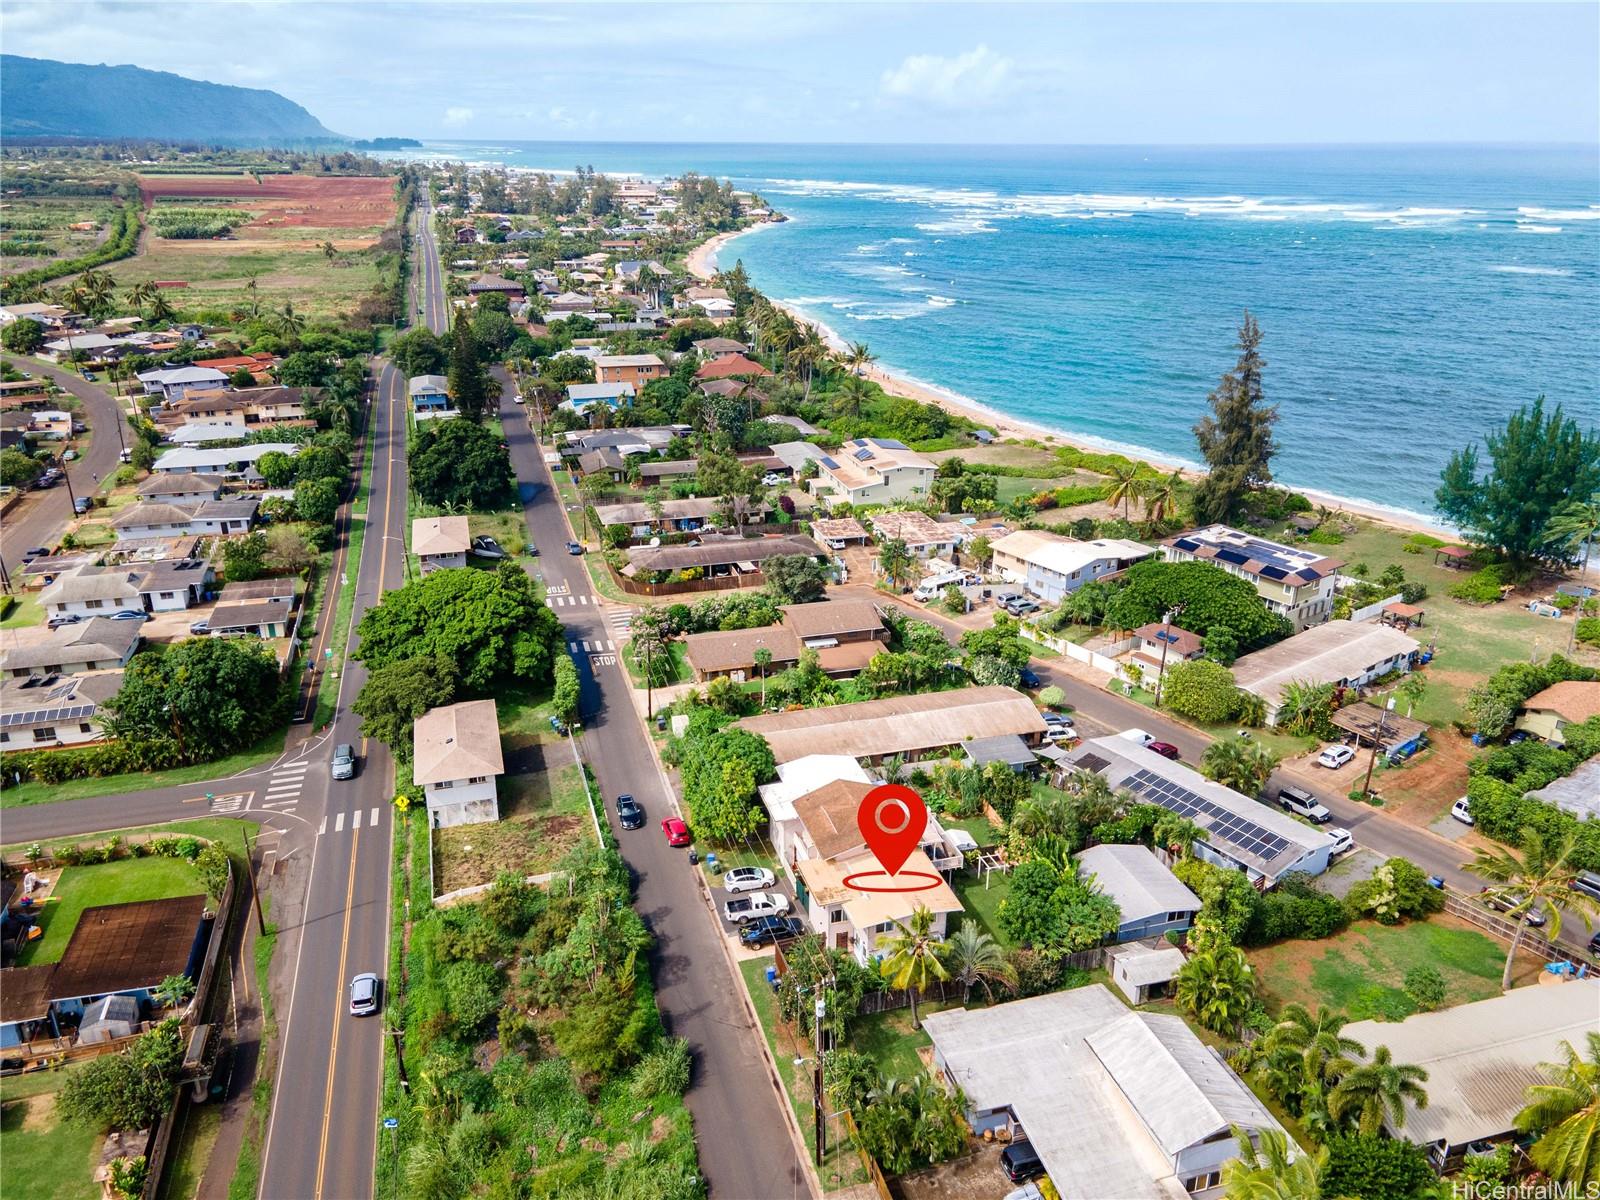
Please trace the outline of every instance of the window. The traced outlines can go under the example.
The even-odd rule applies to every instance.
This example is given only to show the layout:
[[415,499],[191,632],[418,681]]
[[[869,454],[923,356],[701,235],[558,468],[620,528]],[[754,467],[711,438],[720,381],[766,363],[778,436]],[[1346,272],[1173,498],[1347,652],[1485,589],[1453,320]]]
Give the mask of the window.
[[33,732],[33,737],[35,742],[50,742],[56,740],[56,732],[54,727],[36,727]]
[[469,784],[480,784],[486,781],[487,777],[483,776],[471,777],[467,780]]
[[163,600],[170,600],[175,598],[175,592],[161,592],[159,597]]
[[1184,1185],[1188,1192],[1194,1193],[1218,1186],[1220,1182],[1220,1172],[1213,1171],[1185,1180]]
[[85,722],[79,724],[79,731],[82,733],[88,734],[93,732],[92,724]]
[[447,790],[453,788],[454,784],[454,781],[447,780],[445,781],[441,781],[433,785],[436,790]]
[[105,607],[105,601],[98,599],[92,599],[84,602],[84,608],[92,610],[99,609]]
[[10,742],[9,733],[0,730],[0,743]]

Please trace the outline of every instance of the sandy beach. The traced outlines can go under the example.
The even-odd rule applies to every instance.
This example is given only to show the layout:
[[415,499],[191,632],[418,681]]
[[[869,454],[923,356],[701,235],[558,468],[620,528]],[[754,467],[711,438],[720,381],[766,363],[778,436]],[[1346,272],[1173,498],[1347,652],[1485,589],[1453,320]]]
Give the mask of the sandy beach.
[[[959,394],[919,381],[885,367],[873,365],[863,373],[890,394],[931,403],[993,431],[997,440],[1034,440],[1049,445],[1069,446],[1092,453],[1115,452],[1164,470],[1178,469],[1191,481],[1203,474],[1189,465],[1152,454],[1141,449],[1076,437],[993,410]],[[1402,530],[1447,536],[1451,531],[1443,525],[1360,501],[1304,487],[1293,488],[1315,503]],[[736,239],[766,227],[758,225],[741,230],[720,233],[700,244],[685,257],[688,271],[701,281],[710,281],[719,269],[719,252]],[[815,327],[834,351],[845,351],[847,343],[834,330],[782,301],[768,298],[803,324]]]

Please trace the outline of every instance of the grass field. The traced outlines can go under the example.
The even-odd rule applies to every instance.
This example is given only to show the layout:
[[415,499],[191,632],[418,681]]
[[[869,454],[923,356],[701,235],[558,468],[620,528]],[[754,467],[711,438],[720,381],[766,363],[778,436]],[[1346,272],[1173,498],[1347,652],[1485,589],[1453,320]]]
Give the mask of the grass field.
[[[149,237],[145,252],[107,267],[121,287],[144,281],[181,281],[188,286],[162,290],[169,303],[181,312],[246,308],[250,302],[245,282],[253,275],[257,280],[256,298],[264,310],[276,310],[291,300],[297,312],[310,317],[328,317],[348,311],[379,284],[379,273],[365,245],[347,237],[351,230],[301,228],[293,239],[245,237],[242,233],[237,240],[172,240]],[[339,251],[331,261],[320,248],[324,241],[332,241]]]
[[[1009,895],[1011,884],[1010,876],[996,871],[990,877],[989,886],[985,888],[982,876],[973,877],[964,872],[958,872],[951,887],[963,905],[962,921],[975,920],[980,928],[1003,947],[1014,948],[1014,943],[1002,933],[998,921],[1000,905]],[[993,841],[995,836],[991,833],[987,840]]]
[[[1391,927],[1362,921],[1334,938],[1318,940],[1291,940],[1248,952],[1269,1011],[1275,1013],[1292,1001],[1313,1009],[1324,1004],[1347,1014],[1353,1020],[1373,1019],[1400,1020],[1418,1010],[1402,988],[1406,972],[1416,966],[1431,965],[1440,971],[1447,983],[1446,1006],[1454,1006],[1499,995],[1506,947],[1456,918],[1441,916]],[[1531,982],[1541,967],[1537,959],[1520,959],[1516,981]]]
[[[5,261],[8,273],[72,259],[91,250],[104,239],[116,207],[110,198],[80,197],[8,197],[0,208],[0,239],[6,243]],[[96,228],[90,230],[71,230],[71,224],[94,221]]]
[[0,621],[0,628],[17,628],[38,625],[44,621],[44,612],[38,598],[39,592],[32,590],[15,594],[16,602],[4,619]]
[[595,834],[580,766],[565,759],[564,748],[555,747],[556,761],[543,771],[506,777],[506,787],[501,799],[500,822],[459,826],[434,830],[435,885],[438,894],[493,881],[500,871],[510,871],[521,876],[549,873],[567,852]]
[[[15,1190],[33,1200],[98,1200],[102,1188],[91,1179],[102,1138],[97,1131],[86,1125],[62,1120],[54,1109],[55,1091],[51,1090],[25,1099],[5,1102],[0,1108],[0,1156],[8,1182],[7,1191]],[[49,1077],[59,1083],[63,1077],[53,1072]]]
[[58,962],[85,907],[117,904],[198,894],[204,890],[192,865],[183,859],[150,857],[124,860],[92,866],[71,866],[64,868],[52,896],[41,908],[39,924],[44,936],[25,945],[18,955],[18,965],[26,966]]

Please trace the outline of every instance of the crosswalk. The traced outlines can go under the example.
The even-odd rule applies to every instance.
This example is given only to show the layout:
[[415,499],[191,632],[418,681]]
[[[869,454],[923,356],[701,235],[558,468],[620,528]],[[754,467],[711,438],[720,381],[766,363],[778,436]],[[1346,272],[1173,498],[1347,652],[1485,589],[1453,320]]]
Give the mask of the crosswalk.
[[607,615],[607,621],[618,641],[627,640],[631,635],[631,628],[633,620],[638,610],[631,608],[610,610]]
[[214,814],[228,814],[240,812],[245,809],[251,798],[252,792],[221,795],[207,794],[208,806],[209,811]]
[[617,646],[615,642],[611,640],[594,639],[596,640],[574,640],[568,642],[568,650],[573,654],[593,654],[606,652],[615,653]]
[[579,607],[591,605],[591,599],[588,595],[552,594],[547,593],[549,602],[552,607]]
[[348,812],[342,811],[324,816],[318,828],[318,836],[351,832],[361,829],[363,825],[373,830],[380,826],[385,807],[380,805],[367,809],[357,808]]
[[258,807],[266,810],[283,813],[294,813],[311,764],[306,759],[277,767],[270,776]]

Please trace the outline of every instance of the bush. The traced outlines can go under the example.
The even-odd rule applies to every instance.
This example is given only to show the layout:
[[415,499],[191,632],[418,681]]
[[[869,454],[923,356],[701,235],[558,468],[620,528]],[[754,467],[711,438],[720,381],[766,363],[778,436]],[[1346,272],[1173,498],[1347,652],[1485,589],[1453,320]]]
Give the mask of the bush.
[[1333,1197],[1347,1197],[1353,1200],[1418,1200],[1435,1192],[1438,1182],[1422,1150],[1409,1142],[1374,1135],[1333,1137],[1327,1143],[1328,1159],[1321,1176],[1321,1195]]
[[691,1057],[687,1041],[682,1038],[673,1038],[665,1041],[641,1060],[634,1069],[630,1087],[635,1100],[645,1101],[660,1095],[680,1096],[688,1089],[691,1073]]
[[1408,970],[1404,978],[1404,991],[1421,1012],[1431,1012],[1442,1006],[1446,996],[1446,982],[1438,969],[1424,963]]
[[1058,709],[1065,706],[1066,698],[1064,690],[1058,686],[1053,685],[1043,688],[1037,695],[1038,702],[1047,709]]
[[1578,619],[1576,623],[1575,637],[1577,641],[1586,645],[1600,647],[1600,617],[1586,616]]
[[1407,918],[1419,918],[1443,910],[1444,892],[1430,886],[1423,871],[1405,859],[1390,858],[1378,868],[1372,877],[1356,884],[1346,896],[1345,904],[1353,916],[1373,918],[1386,925],[1394,925]]
[[1243,939],[1243,945],[1255,946],[1290,938],[1317,939],[1331,936],[1348,926],[1350,917],[1345,905],[1336,897],[1316,889],[1306,877],[1298,873],[1290,873],[1281,880],[1277,888],[1259,896]]
[[1238,709],[1238,689],[1231,671],[1219,663],[1201,659],[1169,665],[1162,691],[1163,699],[1173,711],[1208,724],[1216,724],[1229,720]]
[[1501,588],[1505,582],[1503,569],[1498,565],[1490,565],[1467,576],[1447,589],[1449,596],[1467,603],[1485,605],[1501,600]]

